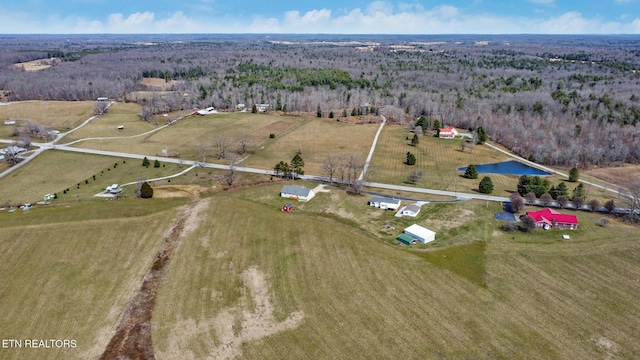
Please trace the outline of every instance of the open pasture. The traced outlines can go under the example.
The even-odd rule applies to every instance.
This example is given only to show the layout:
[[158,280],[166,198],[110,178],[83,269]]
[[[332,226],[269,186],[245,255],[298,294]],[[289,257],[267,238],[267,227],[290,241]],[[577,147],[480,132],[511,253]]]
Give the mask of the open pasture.
[[[76,146],[89,148],[132,153],[162,156],[162,150],[166,149],[168,155],[179,154],[180,158],[192,160],[202,160],[202,156],[198,154],[198,143],[207,144],[208,149],[205,161],[215,161],[216,150],[214,144],[215,137],[219,135],[229,137],[233,143],[230,151],[236,151],[239,146],[236,141],[239,136],[246,135],[252,135],[258,145],[269,140],[269,132],[278,135],[296,125],[299,119],[265,115],[265,116],[247,113],[220,113],[206,116],[189,116],[159,131],[141,136],[127,137],[124,133],[134,135],[141,134],[156,127],[143,121],[131,119],[132,130],[127,130],[127,124],[122,132],[124,138],[107,138],[100,140],[91,140],[80,142]],[[90,134],[99,134],[101,130],[88,130],[85,132],[78,132],[74,137],[83,138]],[[109,132],[118,132],[116,122],[110,121],[105,125]]]
[[364,162],[369,151],[379,124],[373,124],[351,125],[325,119],[309,118],[302,118],[304,122],[300,126],[273,139],[256,149],[254,154],[244,161],[244,166],[268,169],[272,169],[280,161],[290,162],[298,150],[302,151],[301,155],[305,163],[304,170],[306,174],[323,175],[322,165],[328,154],[338,155],[343,154],[358,154]]
[[[276,183],[214,194],[187,204],[194,215],[184,228],[182,241],[168,268],[152,318],[152,334],[156,358],[230,358],[234,356],[269,359],[346,358],[562,358],[635,358],[640,352],[635,336],[640,318],[640,291],[636,285],[640,275],[637,228],[612,219],[609,227],[596,226],[601,214],[578,212],[580,227],[569,241],[560,240],[561,231],[503,232],[492,216],[499,205],[476,201],[425,205],[418,219],[399,219],[367,205],[368,196],[353,196],[332,187],[307,203],[295,203],[291,214],[279,210],[286,200],[277,196],[282,182]],[[76,205],[35,208],[28,213],[0,213],[1,276],[6,280],[0,287],[0,304],[7,315],[0,322],[3,338],[45,337],[77,339],[78,348],[47,353],[52,358],[97,358],[112,335],[124,305],[138,286],[143,273],[149,269],[166,230],[175,222],[178,206],[186,204],[185,198],[143,200],[125,199],[113,202],[82,202]],[[417,222],[438,232],[434,245],[408,247],[393,241],[406,225]],[[2,358],[41,358],[42,353],[2,349]],[[396,228],[381,234],[382,224],[391,224]]]
[[[294,203],[293,213],[281,213],[277,196],[252,190],[216,194],[199,207],[199,223],[183,242],[160,291],[152,328],[157,358],[243,357],[272,359],[341,358],[564,358],[633,357],[640,352],[635,336],[640,315],[640,292],[635,284],[640,276],[640,247],[635,240],[636,229],[612,220],[611,228],[577,233],[577,240],[521,243],[494,227],[478,235],[485,244],[474,251],[474,264],[468,276],[456,271],[466,263],[447,258],[465,254],[450,250],[435,253],[443,259],[432,259],[423,251],[389,243],[359,228],[372,217],[349,221],[348,217],[318,216],[311,204],[324,198],[344,205],[345,213],[361,211],[348,207],[353,197],[336,193],[322,193],[308,203]],[[476,212],[467,214],[471,222],[490,218],[493,210],[481,211],[483,206],[476,206]],[[585,214],[580,221],[594,222],[596,214]],[[601,236],[616,231],[617,238]],[[271,194],[276,185],[263,187]],[[467,207],[466,203],[451,205]]]
[[141,80],[141,84],[147,87],[159,89],[164,90],[169,90],[173,87],[184,83],[184,81],[174,80],[167,80],[159,78],[146,78],[146,77]]
[[[461,151],[461,139],[441,139],[430,136],[422,136],[418,146],[411,146],[407,137],[412,138],[413,134],[408,132],[405,127],[395,126],[387,126],[383,131],[379,139],[371,164],[373,170],[367,179],[368,181],[406,185],[408,177],[415,169],[423,169],[424,173],[421,179],[415,185],[419,187],[430,188],[442,190],[466,192],[477,192],[479,182],[485,175],[490,177],[494,185],[493,195],[509,197],[517,188],[519,175],[489,174],[479,174],[478,179],[467,179],[463,177],[463,172],[456,169],[473,164],[479,164],[492,163],[513,160],[509,156],[482,145],[477,145],[471,152],[469,145],[465,151]],[[585,185],[589,198],[597,198],[602,201],[611,198],[610,194],[589,186]],[[555,175],[546,177],[554,186],[564,181],[571,192],[578,183],[569,183],[566,178]],[[415,154],[417,162],[413,167],[405,164],[407,151]]]
[[0,307],[3,315],[0,319],[0,338],[5,339],[72,339],[76,341],[77,348],[56,349],[0,348],[0,359],[94,359],[99,357],[114,332],[120,316],[130,296],[140,285],[140,280],[153,262],[156,251],[162,242],[164,233],[171,226],[177,207],[185,202],[173,200],[156,201],[151,212],[148,203],[141,208],[142,199],[116,202],[84,203],[71,206],[36,208],[24,214],[0,212],[0,278]]
[[47,58],[43,59],[40,59],[24,62],[13,64],[12,66],[14,69],[28,71],[38,71],[47,69],[57,65],[60,61],[52,59]]
[[87,119],[93,116],[93,101],[47,101],[33,100],[31,101],[24,101],[7,103],[0,105],[0,119],[2,122],[0,136],[6,138],[11,127],[3,124],[4,120],[10,119],[15,120],[31,120],[42,125],[49,126],[60,131],[66,131],[80,124]]
[[[66,143],[77,140],[86,138],[103,137],[107,138],[111,137],[128,136],[136,135],[142,133],[155,129],[157,127],[154,123],[141,121],[139,116],[140,106],[134,103],[125,103],[117,102],[110,107],[107,113],[93,120],[92,122],[73,132],[61,140],[61,143]],[[122,130],[118,130],[118,126],[123,126]]]

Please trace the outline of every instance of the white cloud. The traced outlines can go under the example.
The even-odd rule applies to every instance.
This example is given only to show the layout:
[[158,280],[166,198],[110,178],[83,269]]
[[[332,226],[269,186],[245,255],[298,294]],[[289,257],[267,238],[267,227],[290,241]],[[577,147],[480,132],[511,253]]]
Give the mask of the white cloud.
[[[636,17],[620,18],[614,21],[598,17],[586,18],[579,12],[569,12],[551,17],[544,17],[539,14],[532,14],[528,17],[518,17],[489,13],[470,13],[451,5],[443,5],[427,9],[421,6],[407,3],[394,4],[383,1],[374,1],[364,9],[358,8],[348,9],[335,12],[327,8],[316,9],[302,13],[295,10],[286,12],[278,17],[266,17],[258,15],[233,18],[195,12],[191,14],[179,11],[161,16],[149,11],[128,14],[112,13],[101,20],[70,16],[50,15],[44,18],[25,13],[10,13],[0,8],[0,33],[346,33],[369,34],[502,34],[519,33],[562,34],[601,34],[624,33],[640,34],[640,20]],[[215,0],[202,0],[199,4],[214,5]],[[552,3],[552,0],[531,0],[540,3]]]
[[138,12],[132,14],[125,18],[123,14],[119,13],[109,14],[106,27],[111,30],[110,32],[124,33],[131,32],[136,32],[148,30],[154,26],[155,14],[149,11],[142,13]]
[[309,11],[302,16],[301,17],[299,11],[290,11],[285,13],[284,18],[284,25],[297,27],[314,26],[331,20],[331,11],[327,9],[322,9],[320,10],[315,10]]

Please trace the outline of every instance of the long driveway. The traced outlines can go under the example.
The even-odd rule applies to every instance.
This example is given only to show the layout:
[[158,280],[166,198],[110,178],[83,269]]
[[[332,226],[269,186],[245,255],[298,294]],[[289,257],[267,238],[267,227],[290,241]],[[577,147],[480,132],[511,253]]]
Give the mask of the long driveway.
[[[533,162],[511,153],[500,148],[485,141],[485,145],[494,149],[513,158],[530,166],[547,172],[556,174],[563,177],[568,177],[568,175],[556,170]],[[600,189],[620,195],[619,190],[611,188],[588,181],[581,179],[578,180],[583,183]]]

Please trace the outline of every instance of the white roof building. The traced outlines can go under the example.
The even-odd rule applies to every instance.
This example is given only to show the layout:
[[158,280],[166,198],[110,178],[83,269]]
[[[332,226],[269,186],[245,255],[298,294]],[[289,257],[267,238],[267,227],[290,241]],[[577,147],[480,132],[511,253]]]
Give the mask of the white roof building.
[[314,191],[308,188],[298,185],[284,185],[281,190],[280,195],[281,197],[288,198],[293,200],[308,201],[312,199],[315,195]]
[[400,199],[381,197],[372,197],[369,201],[369,205],[373,207],[375,207],[386,210],[397,210],[400,205],[401,201]]
[[403,230],[405,234],[420,242],[424,243],[428,243],[434,241],[436,233],[417,224],[414,224]]

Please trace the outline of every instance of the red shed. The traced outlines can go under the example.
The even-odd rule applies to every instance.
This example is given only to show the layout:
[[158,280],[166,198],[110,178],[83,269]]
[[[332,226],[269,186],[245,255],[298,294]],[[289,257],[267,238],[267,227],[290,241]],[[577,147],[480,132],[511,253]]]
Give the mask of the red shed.
[[282,211],[288,212],[292,210],[293,207],[291,203],[288,203],[286,204],[282,207]]

